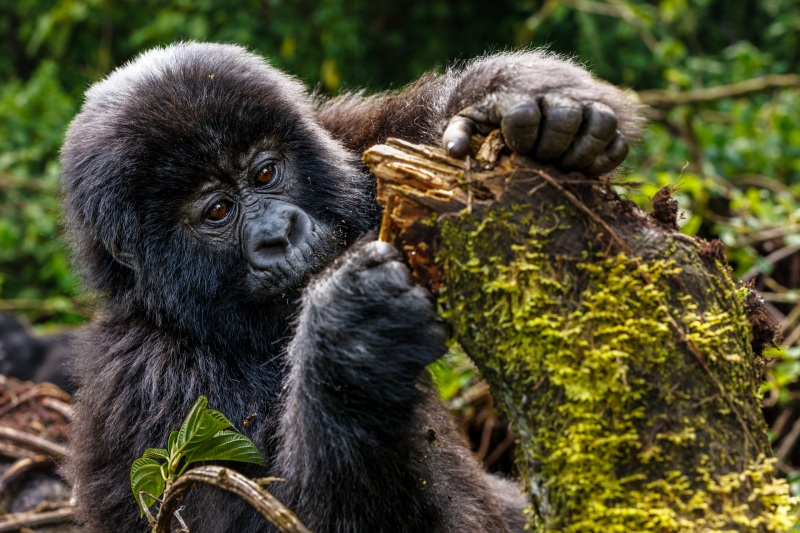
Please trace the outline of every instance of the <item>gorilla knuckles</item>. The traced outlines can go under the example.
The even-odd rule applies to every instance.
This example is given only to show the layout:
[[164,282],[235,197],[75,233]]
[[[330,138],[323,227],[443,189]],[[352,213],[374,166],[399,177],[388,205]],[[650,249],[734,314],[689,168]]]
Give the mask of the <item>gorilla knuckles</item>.
[[597,102],[581,103],[573,99],[555,94],[543,96],[535,99],[523,96],[508,95],[504,98],[490,97],[479,105],[467,108],[451,119],[443,135],[443,143],[452,156],[461,157],[466,155],[469,135],[476,132],[487,133],[499,125],[506,143],[514,152],[530,154],[538,160],[553,163],[566,170],[580,170],[592,177],[613,170],[627,157],[628,146],[624,136],[616,130],[616,116],[607,105]]
[[552,163],[567,171],[579,170],[588,175],[595,176],[608,172],[620,165],[627,155],[630,142],[639,136],[642,123],[638,106],[617,89],[595,80],[584,69],[545,52],[527,52],[528,61],[516,63],[512,69],[507,69],[519,56],[513,53],[493,56],[492,64],[486,65],[481,59],[467,66],[465,73],[483,66],[483,76],[493,76],[490,85],[496,89],[485,94],[473,96],[473,101],[468,103],[458,99],[458,108],[449,108],[451,118],[444,130],[442,143],[452,156],[461,157],[466,155],[470,135],[475,132],[486,133],[498,127],[502,130],[506,143],[513,151],[528,154],[539,160]]
[[[147,52],[90,89],[82,109],[70,127],[62,153],[64,208],[77,260],[89,285],[103,296],[101,317],[88,328],[73,371],[79,384],[68,468],[74,480],[78,516],[86,533],[103,532],[111,523],[135,528],[144,526],[127,485],[130,463],[148,447],[160,446],[201,392],[233,421],[259,414],[244,430],[264,453],[270,468],[243,467],[250,476],[274,475],[287,480],[270,488],[314,531],[522,531],[526,502],[513,483],[485,475],[468,452],[422,369],[444,351],[444,334],[428,292],[415,286],[393,247],[383,243],[350,244],[379,223],[374,181],[357,158],[359,151],[392,135],[428,144],[442,139],[452,152],[462,149],[473,130],[501,126],[515,150],[540,151],[565,163],[595,170],[613,167],[638,129],[637,109],[618,90],[595,81],[576,65],[537,51],[483,57],[440,75],[427,75],[402,91],[366,96],[362,92],[314,102],[298,82],[236,46],[188,43]],[[184,517],[194,531],[264,531],[263,518],[241,501],[218,491],[198,489],[187,497]]]
[[[428,291],[415,285],[409,270],[404,266],[396,249],[387,243],[376,241],[361,244],[344,256],[329,270],[310,285],[306,292],[306,305],[303,311],[308,317],[300,317],[300,321],[319,325],[321,335],[342,346],[341,352],[351,357],[367,360],[392,380],[408,378],[413,381],[422,367],[440,357],[445,351],[445,327],[437,321],[432,297]],[[341,313],[335,304],[339,301],[353,302],[347,313]],[[354,376],[356,382],[362,383],[376,380],[364,380],[362,376]],[[404,339],[404,344],[398,345],[395,339]],[[348,365],[353,361],[345,360],[344,365]]]

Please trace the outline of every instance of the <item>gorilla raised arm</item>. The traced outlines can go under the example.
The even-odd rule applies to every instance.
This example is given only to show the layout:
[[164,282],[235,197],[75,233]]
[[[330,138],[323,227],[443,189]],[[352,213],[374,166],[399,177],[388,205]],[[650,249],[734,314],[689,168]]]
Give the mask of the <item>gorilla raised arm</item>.
[[[270,487],[315,532],[521,530],[524,501],[514,484],[482,474],[454,429],[422,369],[444,352],[444,334],[427,291],[414,285],[393,247],[378,242],[350,246],[380,220],[373,180],[357,158],[362,149],[389,136],[444,144],[453,155],[462,156],[470,133],[501,126],[509,146],[562,166],[599,174],[619,164],[638,125],[635,108],[619,91],[594,80],[571,63],[537,52],[489,56],[440,75],[428,75],[405,90],[373,96],[353,94],[326,101],[313,101],[299,83],[238,47],[209,44],[182,44],[147,52],[88,90],[84,106],[72,123],[62,153],[64,206],[77,260],[88,285],[102,297],[99,318],[88,331],[74,368],[79,385],[69,464],[75,485],[79,518],[87,532],[146,529],[127,484],[130,463],[148,447],[162,445],[200,393],[237,423],[256,413],[248,427],[239,426],[264,452],[268,467],[245,466],[245,474],[285,478]],[[192,491],[181,514],[195,532],[265,531],[263,519],[243,503],[210,487]]]

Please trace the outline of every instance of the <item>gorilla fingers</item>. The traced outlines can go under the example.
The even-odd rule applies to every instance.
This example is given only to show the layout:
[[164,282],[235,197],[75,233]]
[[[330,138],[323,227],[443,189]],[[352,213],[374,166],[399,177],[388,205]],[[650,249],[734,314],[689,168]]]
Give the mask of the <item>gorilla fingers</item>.
[[602,102],[589,101],[585,103],[557,94],[546,94],[533,98],[519,95],[491,96],[479,104],[466,108],[450,120],[443,134],[442,143],[452,157],[465,157],[469,146],[469,137],[477,132],[486,134],[499,125],[508,148],[515,152],[530,155],[541,162],[551,162],[566,170],[580,170],[590,176],[596,176],[612,170],[622,163],[628,152],[628,143],[617,129],[617,118],[613,110]]
[[[297,333],[288,348],[289,363],[293,365],[314,365],[313,380],[302,380],[302,387],[318,386],[313,395],[337,394],[344,387],[352,387],[350,394],[355,397],[363,395],[370,403],[364,407],[372,408],[380,398],[391,391],[383,386],[391,382],[393,388],[413,385],[423,368],[444,353],[445,328],[437,319],[432,297],[426,289],[416,286],[409,271],[401,261],[398,251],[389,243],[374,241],[357,245],[339,259],[304,291],[297,326]],[[399,390],[393,390],[390,397],[395,398]]]

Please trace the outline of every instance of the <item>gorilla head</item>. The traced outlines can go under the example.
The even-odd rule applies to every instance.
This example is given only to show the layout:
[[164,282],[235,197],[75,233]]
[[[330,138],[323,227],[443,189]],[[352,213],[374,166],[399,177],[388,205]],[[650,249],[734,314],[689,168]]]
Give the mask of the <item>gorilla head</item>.
[[114,300],[147,313],[152,320],[202,337],[221,326],[215,320],[282,306],[297,297],[297,289],[375,221],[374,186],[355,158],[316,123],[311,102],[300,83],[268,66],[262,59],[231,45],[188,44],[149,52],[88,90],[83,110],[73,122],[62,153],[65,208],[79,258],[91,286]]

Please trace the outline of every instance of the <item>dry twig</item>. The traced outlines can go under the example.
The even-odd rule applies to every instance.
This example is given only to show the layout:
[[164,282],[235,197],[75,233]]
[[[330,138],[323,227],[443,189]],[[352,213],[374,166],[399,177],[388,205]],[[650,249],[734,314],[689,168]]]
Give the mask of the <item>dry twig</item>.
[[63,458],[66,452],[64,446],[55,442],[20,431],[12,428],[0,426],[0,439],[5,439],[22,446],[33,451],[47,454],[57,459]]
[[766,76],[726,85],[683,91],[648,90],[639,92],[638,96],[641,102],[652,107],[667,109],[678,105],[706,103],[727,98],[737,98],[777,88],[795,88],[800,87],[800,74],[771,74]]
[[311,533],[308,529],[300,522],[294,514],[272,495],[252,480],[241,474],[231,469],[219,466],[202,466],[187,471],[173,483],[165,493],[153,533],[169,533],[173,517],[182,500],[183,494],[197,482],[210,484],[239,496],[261,513],[265,518],[283,533]]
[[55,510],[40,512],[35,511],[6,515],[5,519],[0,522],[0,533],[8,533],[20,531],[23,528],[31,528],[41,526],[68,523],[74,521],[74,509],[70,506],[65,506]]
[[33,457],[25,457],[17,460],[6,470],[0,476],[0,495],[4,494],[8,487],[16,481],[23,475],[29,471],[44,467],[53,465],[53,458],[45,455],[37,455]]

